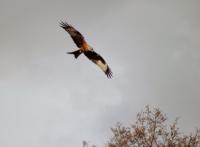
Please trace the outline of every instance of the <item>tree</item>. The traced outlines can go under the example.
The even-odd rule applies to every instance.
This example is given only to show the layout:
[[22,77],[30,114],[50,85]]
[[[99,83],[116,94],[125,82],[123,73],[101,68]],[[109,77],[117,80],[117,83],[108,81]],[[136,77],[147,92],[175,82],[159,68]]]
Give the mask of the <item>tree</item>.
[[159,109],[158,108],[150,109],[149,106],[146,106],[144,111],[138,113],[136,123],[130,127],[125,127],[121,125],[123,124],[117,123],[117,125],[113,128],[111,128],[113,135],[108,145],[110,147],[183,147],[200,147],[200,129],[195,129],[197,130],[189,135],[184,135],[179,132],[179,128],[177,127],[177,123],[178,119],[175,120],[173,124],[169,125],[166,125],[167,116]]

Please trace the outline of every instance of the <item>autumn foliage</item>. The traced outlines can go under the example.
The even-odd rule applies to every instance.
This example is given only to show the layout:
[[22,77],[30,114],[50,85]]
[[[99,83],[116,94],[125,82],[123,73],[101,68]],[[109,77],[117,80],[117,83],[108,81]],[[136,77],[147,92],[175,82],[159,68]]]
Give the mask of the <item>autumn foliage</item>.
[[179,128],[177,127],[177,123],[178,119],[175,120],[173,124],[169,125],[166,125],[167,116],[159,109],[158,108],[150,109],[149,106],[146,106],[145,110],[137,114],[137,120],[134,125],[130,127],[126,127],[122,126],[119,122],[115,127],[111,129],[113,134],[113,135],[110,142],[108,146],[111,147],[200,147],[200,130],[198,129],[194,132],[189,135],[184,135],[179,132]]
[[[196,129],[196,131],[187,135],[180,133],[179,129],[177,126],[178,119],[174,119],[176,120],[170,125],[165,124],[167,123],[167,118],[166,116],[160,109],[156,108],[150,109],[150,107],[146,106],[144,111],[138,113],[136,121],[133,126],[127,127],[123,126],[121,123],[117,123],[116,127],[111,128],[112,134],[111,138],[109,142],[106,146],[109,147],[200,147],[200,129]],[[85,143],[84,147],[89,147],[89,146],[85,141]]]

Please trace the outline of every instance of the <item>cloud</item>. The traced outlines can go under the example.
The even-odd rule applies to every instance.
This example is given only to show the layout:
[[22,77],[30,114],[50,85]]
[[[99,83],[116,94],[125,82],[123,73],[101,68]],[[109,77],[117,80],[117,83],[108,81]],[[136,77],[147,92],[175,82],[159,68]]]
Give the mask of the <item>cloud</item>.
[[[198,40],[199,36],[199,2],[195,1],[157,2],[153,3],[132,1],[123,2],[103,1],[96,2],[90,1],[61,1],[57,2],[37,1],[21,1],[17,3],[6,1],[0,7],[2,23],[0,38],[1,42],[0,64],[1,68],[0,77],[0,114],[1,118],[0,127],[0,145],[5,147],[46,146],[81,146],[83,139],[102,145],[106,142],[110,134],[109,128],[119,121],[128,124],[134,122],[135,116],[145,105],[158,106],[166,112],[171,119],[181,115],[180,125],[186,132],[200,123],[200,119],[192,114],[198,113],[200,77],[199,63],[200,59],[199,49],[200,45]],[[81,31],[87,40],[97,52],[101,54],[108,62],[114,74],[114,78],[110,80],[94,65],[83,56],[76,60],[71,56],[64,53],[77,48],[69,37],[70,36],[59,27],[59,20],[68,21]]]

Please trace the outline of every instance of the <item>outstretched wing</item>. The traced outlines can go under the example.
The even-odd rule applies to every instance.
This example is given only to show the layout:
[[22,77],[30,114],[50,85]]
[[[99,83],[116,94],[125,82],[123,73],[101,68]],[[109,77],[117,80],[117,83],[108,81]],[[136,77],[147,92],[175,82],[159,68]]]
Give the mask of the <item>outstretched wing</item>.
[[107,76],[108,78],[112,78],[112,72],[108,65],[102,57],[94,51],[87,51],[83,53],[86,54],[84,55],[94,63],[100,67]]
[[76,45],[80,48],[85,42],[83,35],[73,27],[67,23],[65,22],[60,22],[60,26],[69,33],[73,40]]

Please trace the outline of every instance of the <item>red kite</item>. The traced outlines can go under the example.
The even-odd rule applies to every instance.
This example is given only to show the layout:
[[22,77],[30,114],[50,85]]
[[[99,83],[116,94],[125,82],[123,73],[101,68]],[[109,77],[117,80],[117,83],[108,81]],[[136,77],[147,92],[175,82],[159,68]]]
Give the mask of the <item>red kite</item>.
[[82,34],[73,27],[67,23],[65,22],[61,22],[60,25],[63,29],[67,31],[79,49],[75,51],[71,52],[68,52],[68,54],[73,54],[76,59],[79,58],[77,57],[83,53],[84,53],[85,56],[94,63],[100,67],[107,76],[109,78],[113,77],[112,76],[112,72],[105,60],[97,53],[93,50],[93,49],[85,40]]

